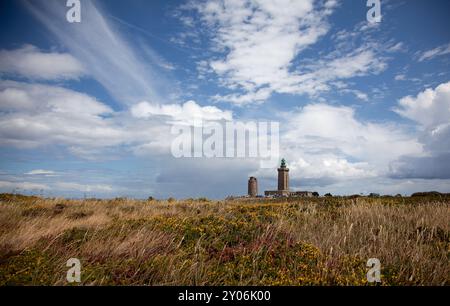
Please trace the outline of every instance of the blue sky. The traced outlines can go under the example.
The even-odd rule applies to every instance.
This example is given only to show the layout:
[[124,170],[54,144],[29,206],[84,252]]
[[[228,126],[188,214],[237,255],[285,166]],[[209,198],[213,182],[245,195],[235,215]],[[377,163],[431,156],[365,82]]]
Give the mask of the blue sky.
[[249,176],[258,176],[261,191],[276,188],[276,169],[260,169],[258,160],[247,158],[174,158],[170,152],[171,122],[188,120],[200,116],[206,120],[280,121],[280,155],[286,158],[291,170],[291,189],[346,194],[375,192],[391,194],[430,190],[450,192],[450,21],[447,16],[450,6],[447,0],[381,1],[381,23],[368,23],[366,1],[309,0],[251,1],[81,1],[81,23],[68,23],[66,1],[4,1],[0,5],[0,191],[74,197],[92,196],[103,197],[127,196],[143,198],[151,195],[160,198],[172,196],[180,198],[205,196],[215,198],[246,193],[246,183]]

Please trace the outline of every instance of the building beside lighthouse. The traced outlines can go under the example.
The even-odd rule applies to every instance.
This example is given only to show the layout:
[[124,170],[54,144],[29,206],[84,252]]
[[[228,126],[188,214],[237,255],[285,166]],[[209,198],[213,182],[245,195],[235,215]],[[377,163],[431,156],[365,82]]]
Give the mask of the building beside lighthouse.
[[258,193],[258,186],[257,179],[254,177],[250,177],[248,181],[248,196],[251,197],[257,197]]

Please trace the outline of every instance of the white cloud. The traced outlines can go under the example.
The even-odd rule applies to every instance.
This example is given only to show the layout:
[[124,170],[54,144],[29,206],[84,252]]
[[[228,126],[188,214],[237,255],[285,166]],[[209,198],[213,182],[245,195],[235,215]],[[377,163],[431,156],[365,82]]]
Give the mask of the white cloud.
[[164,116],[169,117],[174,121],[178,121],[189,122],[193,120],[203,119],[204,120],[232,120],[232,115],[231,111],[224,111],[214,106],[205,106],[203,107],[199,105],[194,101],[188,101],[181,105],[179,104],[163,104],[163,105],[151,103],[144,101],[132,106],[131,111],[132,115],[137,118],[149,118],[153,116]]
[[[376,74],[382,72],[386,67],[385,62],[376,55],[369,45],[365,45],[347,54],[329,59],[322,59],[317,61],[309,67],[310,71],[299,75],[291,75],[285,79],[277,81],[277,91],[282,93],[301,94],[308,94],[315,97],[319,92],[330,91],[331,85],[340,80],[347,79],[358,76],[363,76],[371,73]],[[359,94],[359,98],[365,98],[365,96]]]
[[188,101],[183,104],[166,104],[162,105],[144,101],[137,104],[131,108],[131,113],[134,118],[140,119],[140,121],[134,123],[134,131],[133,136],[139,139],[138,143],[132,148],[133,153],[140,156],[161,155],[165,155],[170,153],[171,139],[176,136],[171,134],[171,128],[172,124],[185,124],[190,125],[200,123],[201,119],[203,125],[207,125],[209,121],[232,120],[233,116],[231,111],[222,110],[214,106],[200,106],[194,101]]
[[[336,1],[317,2],[312,0],[304,1],[265,1],[251,0],[245,1],[227,0],[195,3],[188,6],[200,12],[201,20],[210,30],[213,58],[207,60],[208,67],[205,67],[205,60],[198,61],[200,77],[204,78],[205,73],[214,72],[219,78],[220,83],[233,92],[228,94],[217,94],[212,98],[217,101],[224,101],[239,105],[265,102],[274,92],[292,94],[307,94],[313,96],[331,89],[331,83],[336,81],[383,71],[386,67],[385,60],[376,53],[377,49],[375,43],[365,43],[358,47],[342,52],[338,49],[320,59],[310,59],[310,64],[299,64],[297,60],[302,51],[316,43],[330,29],[327,19],[337,5]],[[368,100],[367,94],[353,92],[359,99]],[[391,49],[397,51],[400,45],[396,44]]]
[[443,178],[450,179],[450,82],[440,84],[440,85],[433,89],[429,88],[419,93],[416,97],[408,96],[399,100],[399,106],[394,110],[400,115],[414,121],[418,124],[419,134],[418,138],[424,147],[424,156],[415,156],[407,155],[403,156],[391,164],[391,176],[403,178],[425,178],[430,179]]
[[434,89],[427,89],[417,95],[417,97],[408,96],[399,100],[399,107],[395,109],[397,113],[405,117],[413,120],[425,127],[437,127],[442,124],[450,123],[450,82],[441,84]]
[[36,18],[43,23],[65,48],[83,63],[90,75],[103,85],[114,98],[121,103],[132,104],[147,99],[159,102],[163,101],[161,93],[167,85],[162,74],[157,73],[154,66],[142,59],[149,54],[150,47],[143,48],[133,47],[132,43],[124,37],[110,21],[92,1],[82,1],[82,22],[75,24],[68,23],[66,19],[67,8],[64,2],[35,0],[37,1],[24,1],[25,5]]
[[[217,48],[230,50],[225,59],[216,60],[209,63],[218,75],[227,75],[229,82],[236,83],[246,89],[251,90],[271,83],[272,79],[281,76],[286,73],[291,61],[300,50],[317,41],[318,37],[326,33],[327,29],[323,23],[319,25],[320,21],[313,10],[313,1],[284,1],[280,3],[265,1],[217,1],[208,2],[203,6],[199,6],[199,10],[202,14],[204,19],[209,25],[218,27],[215,42]],[[304,27],[304,33],[300,36],[299,27]],[[309,20],[305,20],[310,13]]]
[[[40,5],[28,1],[28,7],[42,21],[67,49],[86,65],[89,74],[99,81],[116,98],[132,105],[127,111],[117,112],[93,97],[60,87],[0,81],[0,144],[27,147],[56,145],[64,147],[77,156],[106,156],[107,149],[119,147],[137,154],[164,154],[167,159],[171,121],[189,121],[193,119],[216,120],[232,120],[232,113],[213,106],[202,106],[191,100],[183,104],[164,104],[160,97],[158,79],[152,68],[147,66],[138,52],[88,0],[82,24],[73,27],[63,20],[67,7],[44,3]],[[207,26],[201,29],[211,34],[213,57],[205,60],[196,59],[201,76],[206,78],[208,73],[215,73],[231,93],[214,96],[215,101],[227,101],[239,105],[264,101],[274,93],[303,94],[313,95],[338,88],[364,101],[370,99],[366,93],[348,87],[343,81],[358,76],[380,73],[386,68],[386,59],[380,56],[377,45],[365,42],[357,48],[347,43],[346,39],[353,39],[344,32],[337,39],[350,47],[342,50],[338,46],[328,55],[318,54],[318,58],[301,58],[302,52],[320,40],[329,30],[327,19],[336,5],[335,1],[316,2],[312,0],[275,2],[254,0],[248,1],[227,0],[193,3]],[[397,124],[366,122],[358,117],[353,108],[321,104],[310,104],[289,114],[283,114],[282,146],[290,167],[293,180],[322,182],[367,181],[386,175],[392,162],[406,156],[420,156],[425,154],[423,147],[432,152],[447,152],[450,129],[448,107],[448,86],[444,84],[439,87],[401,100],[397,113],[416,121],[426,131],[421,138]],[[197,160],[186,173],[183,184],[192,188],[192,173],[203,167],[224,173],[231,167],[224,161],[212,161],[206,166],[203,160]],[[62,182],[54,186],[62,190],[111,192],[111,185]],[[169,71],[175,67],[144,46],[139,51]],[[242,186],[236,181],[243,176],[242,161],[237,160],[234,167],[233,184]],[[205,171],[203,181],[218,180],[218,190],[229,177],[213,178]],[[177,175],[189,163],[177,162],[175,166],[166,166]],[[71,55],[64,53],[43,53],[32,46],[28,53],[50,56]],[[173,176],[163,172],[159,178],[167,180],[167,190],[173,189]],[[30,70],[44,69],[40,66],[27,65],[28,72],[20,72],[16,66],[14,73],[31,76]],[[400,43],[385,46],[390,53],[404,48]],[[196,27],[194,18],[183,19],[193,32]],[[36,169],[26,174],[44,176],[48,170]],[[442,54],[446,48],[425,56],[423,60]],[[275,173],[271,170],[264,177],[273,177]],[[362,28],[366,33],[376,28]],[[13,73],[13,68],[5,69],[9,73]],[[59,78],[70,78],[60,73]],[[100,54],[99,50],[109,51]]]
[[[354,109],[342,106],[338,107],[325,104],[313,104],[303,108],[290,119],[291,130],[286,133],[286,138],[295,144],[297,139],[299,139],[298,145],[311,144],[312,150],[318,150],[331,151],[336,150],[361,161],[377,161],[378,166],[380,166],[389,160],[410,152],[420,152],[420,147],[413,137],[401,129],[398,125],[387,123],[383,124],[359,121],[356,117]],[[388,153],[385,149],[386,146],[390,148]],[[310,146],[304,146],[306,149]]]
[[398,52],[405,51],[406,49],[406,48],[402,42],[399,42],[395,44],[389,47],[388,46],[388,51],[391,52]]
[[[2,112],[0,119],[0,144],[5,145],[11,145],[21,147],[34,147],[51,144],[99,147],[122,143],[128,135],[117,126],[112,118],[102,117],[106,115],[112,116],[113,112],[111,108],[91,97],[68,89],[54,86],[30,84],[8,81],[0,81],[0,104]],[[14,105],[15,97],[20,97],[18,104]]]
[[363,101],[367,101],[366,102],[370,99],[369,98],[367,94],[363,92],[358,90],[348,89],[342,89],[341,92],[351,93],[352,94],[357,98]]
[[70,191],[91,192],[112,192],[113,190],[112,186],[103,184],[83,184],[71,182],[59,182],[54,185],[55,189]]
[[[280,154],[287,159],[289,163],[293,180],[308,181],[313,181],[319,184],[329,184],[336,181],[347,179],[361,179],[387,175],[389,171],[389,166],[391,162],[406,154],[419,155],[422,151],[422,146],[415,137],[400,126],[394,124],[365,122],[357,119],[355,112],[352,108],[341,106],[333,106],[325,104],[310,104],[291,114],[280,114],[286,120],[281,137],[281,147],[285,149]],[[273,176],[273,171],[263,171],[264,176]]]
[[195,119],[202,119],[206,121],[219,120],[233,120],[232,111],[222,110],[214,106],[200,106],[194,101],[189,101],[183,104],[160,104],[144,102],[135,105],[128,111],[116,112],[106,105],[91,96],[57,86],[30,84],[11,81],[0,81],[0,145],[22,148],[33,148],[54,145],[64,148],[69,152],[84,159],[114,159],[118,150],[128,150],[140,155],[145,154],[168,154],[170,150],[170,141],[174,136],[170,131],[172,123],[191,123]]
[[0,189],[7,191],[13,191],[14,189],[29,190],[47,190],[51,188],[48,185],[44,184],[29,182],[16,182],[4,181],[0,181]]
[[0,102],[1,100],[0,109],[1,111],[22,110],[27,110],[32,109],[34,105],[32,100],[30,98],[27,93],[22,90],[15,88],[6,88],[0,91]]
[[436,57],[448,54],[450,53],[450,42],[449,44],[443,45],[435,48],[418,54],[419,56],[419,62],[430,60]]
[[80,62],[75,58],[69,54],[65,53],[49,52],[43,52],[34,46],[30,45],[26,45],[21,48],[14,50],[0,50],[0,74],[10,74],[33,79],[45,80],[66,79],[70,79],[77,78],[85,74],[85,70]]
[[238,105],[242,105],[252,103],[262,103],[271,96],[273,90],[269,87],[265,87],[253,92],[248,92],[244,94],[237,94],[221,95],[217,94],[213,96],[213,100],[218,101],[224,101],[232,103]]
[[394,79],[397,81],[402,81],[406,80],[406,76],[403,74],[400,74],[396,75]]
[[315,180],[332,181],[348,179],[361,179],[376,176],[376,171],[372,170],[368,162],[351,162],[344,158],[337,155],[329,154],[319,154],[316,156],[305,154],[299,158],[294,158],[290,161],[289,166],[292,171],[292,178],[299,180],[305,179],[310,180]]
[[369,99],[367,94],[357,90],[353,90],[355,91],[352,91],[358,99],[365,101],[369,101],[367,100]]
[[[208,60],[209,66],[214,72],[223,77],[224,85],[231,87],[238,86],[252,96],[240,97],[236,95],[225,96],[220,98],[238,104],[244,104],[253,99],[262,100],[267,98],[273,90],[258,93],[258,88],[270,85],[273,79],[284,77],[292,60],[298,52],[317,41],[318,37],[326,33],[327,27],[321,20],[323,16],[318,16],[314,10],[312,1],[285,1],[279,3],[264,1],[240,1],[230,0],[226,1],[213,1],[191,4],[201,15],[202,19],[213,32],[213,49],[217,51],[228,50],[225,58],[218,58],[214,60]],[[323,14],[329,10],[324,8]],[[302,34],[298,33],[301,27]]]
[[55,113],[69,113],[75,116],[93,115],[94,116],[104,114],[112,113],[112,109],[104,104],[99,102],[94,98],[85,94],[61,87],[48,85],[26,83],[10,81],[0,81],[0,98],[2,103],[0,105],[2,111],[11,111],[18,110],[30,113],[37,113],[40,111],[51,111]]
[[37,170],[32,170],[24,174],[29,175],[53,175],[57,174],[55,172],[50,170],[36,169]]

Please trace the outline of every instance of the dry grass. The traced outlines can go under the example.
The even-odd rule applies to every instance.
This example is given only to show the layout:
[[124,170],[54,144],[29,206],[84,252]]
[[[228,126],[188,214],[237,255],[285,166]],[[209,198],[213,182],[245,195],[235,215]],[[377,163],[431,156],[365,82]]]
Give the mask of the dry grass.
[[206,200],[164,201],[141,201],[128,199],[92,200],[47,199],[0,194],[0,284],[33,284],[66,285],[66,261],[72,257],[80,258],[82,265],[82,284],[107,285],[311,285],[366,285],[367,259],[375,257],[382,262],[382,285],[448,285],[450,273],[450,197],[388,198],[327,198],[292,200],[260,200],[210,201]]

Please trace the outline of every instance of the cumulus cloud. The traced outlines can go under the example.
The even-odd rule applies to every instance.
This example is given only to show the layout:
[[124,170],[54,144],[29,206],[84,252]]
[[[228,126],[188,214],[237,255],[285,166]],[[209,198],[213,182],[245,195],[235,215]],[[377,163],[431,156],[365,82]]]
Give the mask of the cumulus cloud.
[[[357,119],[354,109],[342,106],[334,106],[326,104],[310,104],[287,116],[287,114],[282,114],[283,118],[288,118],[281,136],[282,155],[288,160],[294,185],[296,181],[301,185],[306,182],[327,185],[344,180],[365,179],[386,175],[389,171],[389,166],[391,162],[406,154],[421,154],[422,146],[414,136],[399,125],[388,123],[365,122]],[[273,176],[273,171],[265,170],[258,173],[264,177]]]
[[[353,108],[341,106],[333,106],[325,104],[313,104],[304,107],[290,119],[290,130],[286,133],[285,138],[290,142],[306,149],[311,148],[309,153],[322,152],[337,152],[354,158],[361,161],[370,161],[373,167],[382,169],[390,159],[412,152],[419,153],[422,149],[413,136],[406,132],[398,125],[391,123],[379,123],[365,122],[357,119]],[[388,153],[385,149],[386,146],[390,148]]]
[[393,177],[432,178],[450,178],[450,172],[448,166],[450,162],[450,82],[440,84],[440,85],[433,89],[429,88],[420,93],[416,96],[408,96],[399,100],[398,107],[394,110],[402,116],[412,120],[418,124],[419,134],[418,138],[425,148],[424,156],[404,156],[391,164],[391,174]]
[[134,105],[131,109],[131,113],[137,118],[149,118],[153,116],[161,116],[170,117],[174,121],[178,121],[189,122],[193,120],[232,120],[232,115],[231,111],[224,111],[214,106],[199,106],[196,102],[191,100],[186,102],[182,105],[178,104],[165,104],[161,105],[144,101]]
[[416,97],[408,96],[401,99],[400,98],[399,105],[395,110],[400,115],[415,121],[426,128],[437,128],[443,124],[446,124],[450,122],[450,82],[441,84],[434,89],[429,88],[424,91],[419,93]]
[[[21,147],[35,147],[52,144],[99,147],[122,143],[126,137],[126,133],[113,124],[113,120],[103,117],[113,113],[111,108],[100,102],[90,96],[60,87],[55,86],[32,84],[8,81],[0,81],[0,108],[2,112],[0,119],[0,144]],[[16,101],[16,97],[21,98]]]
[[[137,180],[126,180],[135,189],[145,186],[161,195],[221,197],[232,193],[244,193],[248,173],[255,173],[261,180],[260,190],[275,188],[267,185],[276,178],[276,169],[258,170],[258,163],[247,159],[215,160],[193,159],[173,160],[170,154],[170,124],[174,122],[188,122],[194,119],[213,120],[233,120],[232,112],[213,106],[202,106],[194,101],[166,104],[159,91],[164,82],[152,62],[169,71],[175,67],[144,45],[136,48],[101,11],[100,7],[89,1],[83,2],[83,23],[71,25],[64,20],[67,9],[62,2],[24,1],[27,7],[49,30],[69,53],[46,52],[29,45],[17,50],[3,50],[3,58],[20,58],[27,68],[9,59],[0,66],[1,73],[42,80],[75,78],[87,74],[97,80],[117,101],[126,103],[129,108],[119,112],[90,96],[63,87],[0,81],[0,145],[26,148],[57,146],[84,158],[99,156],[105,160],[116,148],[127,154],[152,156],[149,185],[135,184]],[[368,39],[357,45],[352,43],[358,37],[350,31],[337,33],[334,39],[335,46],[311,58],[301,56],[329,32],[328,19],[338,5],[336,1],[306,1],[221,0],[192,2],[185,6],[198,12],[203,27],[199,27],[195,18],[179,16],[192,33],[199,30],[208,35],[210,46],[205,59],[200,52],[195,60],[201,77],[216,76],[219,83],[228,89],[213,97],[215,101],[225,101],[240,105],[263,102],[275,93],[316,95],[337,88],[364,101],[370,100],[368,94],[350,87],[345,81],[355,77],[380,73],[386,69],[387,61],[379,52],[397,52],[403,49],[402,43],[391,42],[381,51],[378,45]],[[354,183],[356,191],[371,182],[380,187],[388,174],[394,177],[448,178],[448,167],[441,165],[449,160],[449,143],[450,131],[448,101],[448,83],[400,101],[396,113],[419,124],[419,135],[401,125],[387,122],[368,122],[358,117],[354,108],[324,104],[310,104],[289,113],[269,113],[268,118],[280,117],[282,155],[287,158],[294,188],[329,186],[347,191]],[[87,192],[114,193],[118,188],[106,181],[68,179],[63,182],[51,181],[51,170],[36,169],[25,173],[24,181],[43,180],[44,185],[34,182],[18,183],[14,180],[0,182],[0,188],[54,189],[66,193]],[[87,67],[76,72],[75,64],[69,60],[56,67],[46,67],[50,56],[57,62],[63,59],[78,59]],[[447,53],[445,47],[422,55],[421,61]],[[359,24],[361,37],[380,28]],[[185,36],[195,41],[194,34]],[[100,55],[98,50],[109,51]]]
[[[0,119],[0,141],[4,146],[33,147],[53,145],[64,146],[73,154],[84,158],[95,155],[106,157],[109,148],[117,148],[122,147],[140,156],[152,156],[159,155],[162,160],[169,160],[171,139],[170,123],[176,121],[187,121],[200,118],[204,120],[233,120],[232,113],[213,106],[201,106],[192,100],[181,105],[175,104],[165,105],[143,102],[132,107],[129,112],[115,112],[104,104],[89,96],[56,86],[28,84],[3,80],[0,84],[0,97],[8,98],[9,94],[1,95],[5,92],[15,90],[15,96],[21,96],[26,102],[17,107],[12,103],[0,103],[4,107]],[[289,114],[281,113],[275,114],[275,121],[278,116],[284,120],[281,129],[281,141],[282,155],[287,158],[292,171],[293,187],[308,184],[312,186],[335,184],[344,180],[368,179],[387,174],[390,163],[405,155],[422,155],[422,145],[415,137],[396,124],[363,122],[357,118],[353,108],[323,104],[310,104]],[[258,163],[246,160],[247,168],[235,169],[232,180],[236,180],[238,176],[246,177],[248,173],[254,172],[263,179],[269,180],[274,177],[273,170],[258,170]],[[192,161],[183,158],[182,164],[171,161],[166,164],[165,171],[174,171],[182,175],[179,164],[189,165],[190,171],[203,168],[204,160]],[[207,167],[225,173],[229,170],[226,162],[219,159],[208,161]],[[52,185],[56,190],[89,191],[86,186],[68,185]],[[48,170],[37,169],[27,173],[35,176],[49,174]],[[188,192],[194,182],[184,181],[186,188],[179,194]],[[157,184],[167,184],[164,174],[158,178]],[[108,192],[108,188],[97,188],[95,192]],[[237,159],[233,165],[242,165],[242,159]],[[224,182],[232,177],[226,175],[219,181]],[[215,189],[207,194],[216,193]]]
[[169,140],[176,136],[171,133],[171,126],[174,124],[190,125],[199,123],[206,124],[210,121],[232,120],[233,116],[231,111],[222,110],[214,106],[201,106],[194,101],[188,101],[183,104],[158,104],[144,101],[133,106],[130,112],[134,118],[140,119],[140,122],[134,122],[135,130],[140,131],[133,135],[141,140],[132,149],[133,153],[139,156],[143,156],[166,155],[170,153],[171,143]]
[[53,52],[43,52],[34,46],[30,45],[26,45],[21,48],[14,50],[0,50],[0,74],[6,74],[33,79],[44,80],[71,79],[78,78],[85,74],[85,70],[80,62],[70,54]]
[[0,145],[21,148],[34,148],[55,145],[65,148],[68,152],[85,159],[103,159],[114,158],[114,152],[120,149],[133,152],[140,155],[170,154],[170,140],[175,136],[171,134],[171,124],[182,122],[191,124],[193,119],[201,119],[206,121],[227,120],[233,120],[232,112],[220,109],[214,106],[201,106],[194,101],[189,101],[183,104],[160,104],[145,102],[137,104],[125,111],[115,111],[105,104],[90,96],[68,89],[56,86],[8,81],[0,81]]

